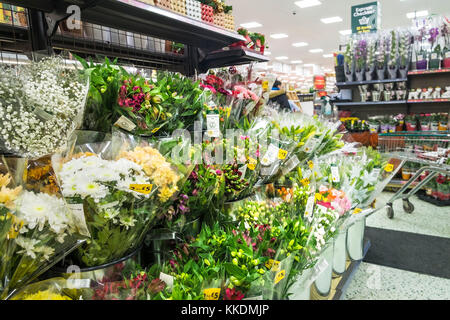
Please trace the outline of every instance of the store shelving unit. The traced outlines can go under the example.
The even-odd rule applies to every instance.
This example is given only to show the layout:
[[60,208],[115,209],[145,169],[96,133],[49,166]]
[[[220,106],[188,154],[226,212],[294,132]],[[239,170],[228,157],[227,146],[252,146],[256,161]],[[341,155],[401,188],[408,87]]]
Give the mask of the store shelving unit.
[[[51,52],[59,52],[66,50],[85,56],[95,57],[106,56],[119,59],[119,63],[131,64],[137,67],[151,68],[178,71],[189,76],[213,68],[255,62],[264,62],[269,61],[266,57],[254,51],[244,48],[236,48],[226,51],[221,49],[244,39],[241,35],[206,22],[193,19],[158,7],[134,0],[61,0],[57,1],[43,0],[5,0],[1,2],[28,8],[29,30],[17,30],[12,38],[17,39],[16,34],[30,43],[32,51]],[[73,4],[81,8],[80,17],[82,21],[82,30],[64,31],[62,27],[71,14],[67,14],[67,8]],[[183,53],[174,53],[164,49],[167,41],[185,44],[185,49]],[[136,45],[136,37],[149,44],[156,41],[164,50],[156,50],[148,45]],[[131,44],[126,41],[118,43],[111,40],[115,32],[126,38],[132,37]],[[11,37],[12,32],[7,27],[0,30],[0,36]],[[92,36],[87,36],[83,29],[87,26],[93,29]]]
[[339,87],[357,86],[362,85],[366,85],[381,84],[388,83],[405,82],[409,79],[406,78],[402,78],[398,79],[394,79],[376,80],[366,81],[346,82],[338,82],[335,84]]

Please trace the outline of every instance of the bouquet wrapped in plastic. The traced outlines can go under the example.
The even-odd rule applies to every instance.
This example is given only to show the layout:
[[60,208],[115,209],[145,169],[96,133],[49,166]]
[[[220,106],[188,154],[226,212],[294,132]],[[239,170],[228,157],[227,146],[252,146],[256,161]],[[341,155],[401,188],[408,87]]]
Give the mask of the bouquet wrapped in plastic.
[[1,68],[0,73],[0,130],[1,134],[0,141],[0,152],[7,153],[28,157],[40,157],[44,155],[51,154],[60,149],[65,147],[72,133],[81,124],[88,90],[87,80],[84,75],[66,65],[63,59],[58,57],[52,57],[26,65],[22,65],[12,68]]
[[91,267],[108,263],[121,258],[128,253],[137,249],[142,244],[144,236],[156,223],[169,207],[181,188],[185,177],[190,174],[188,170],[182,171],[180,166],[174,166],[160,152],[161,145],[154,145],[135,141],[133,136],[114,131],[112,143],[100,143],[96,147],[90,146],[98,152],[76,153],[67,157],[53,157],[58,176],[61,182],[63,195],[73,208],[79,211],[86,219],[87,226],[91,234],[91,239],[76,252],[79,264]]
[[[33,176],[33,172],[38,164],[37,160],[28,162],[24,159],[10,159],[2,161],[1,170],[7,174],[0,174],[1,191],[0,202],[0,243],[2,251],[2,261],[0,267],[0,297],[6,298],[22,287],[42,274],[66,255],[79,246],[89,234],[84,225],[84,217],[80,217],[68,207],[56,183],[52,189],[45,185],[44,177]],[[51,178],[56,181],[54,173],[51,169],[47,174],[47,179]],[[45,165],[49,162],[42,161]]]

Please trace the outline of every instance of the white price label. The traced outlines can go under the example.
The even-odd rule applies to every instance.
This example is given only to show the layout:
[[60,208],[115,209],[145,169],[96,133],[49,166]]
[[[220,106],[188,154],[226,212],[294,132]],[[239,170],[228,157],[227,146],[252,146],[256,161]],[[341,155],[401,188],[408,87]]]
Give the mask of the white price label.
[[445,53],[445,58],[450,58],[450,51],[449,51]]
[[331,166],[332,181],[336,183],[339,183],[340,182],[340,178],[339,171],[338,167],[333,165],[334,166]]
[[266,166],[270,165],[276,161],[278,157],[279,152],[279,148],[272,144],[270,144],[268,149],[266,153],[262,159],[261,163]]
[[304,216],[307,217],[312,216],[314,208],[315,196],[315,190],[310,197],[309,197],[307,202]]
[[161,272],[159,276],[160,280],[161,280],[166,283],[166,284],[168,288],[172,288],[173,287],[174,277]]
[[423,55],[418,55],[417,60],[417,61],[421,61],[424,60]]
[[131,132],[132,131],[136,128],[136,126],[131,120],[124,116],[121,116],[114,125],[123,129]]
[[285,167],[282,172],[283,172],[283,175],[285,175],[287,174],[297,167],[300,163],[299,159],[295,155],[287,161],[285,165]]
[[83,204],[68,204],[68,208],[71,210],[73,217],[75,223],[78,228],[81,235],[90,236],[90,233],[86,223],[84,212]]
[[379,175],[381,171],[381,169],[379,168],[374,168],[372,172],[372,176],[375,178],[377,178]]
[[431,55],[431,59],[438,59],[438,54],[436,53],[432,53]]
[[207,117],[207,132],[209,137],[219,137],[220,135],[220,115],[218,114],[208,114]]
[[71,289],[81,289],[90,288],[91,283],[91,279],[75,279],[69,278],[67,281],[67,287]]
[[304,146],[303,150],[307,153],[311,153],[316,145],[317,145],[319,141],[320,140],[314,137],[310,139],[309,139],[305,145]]

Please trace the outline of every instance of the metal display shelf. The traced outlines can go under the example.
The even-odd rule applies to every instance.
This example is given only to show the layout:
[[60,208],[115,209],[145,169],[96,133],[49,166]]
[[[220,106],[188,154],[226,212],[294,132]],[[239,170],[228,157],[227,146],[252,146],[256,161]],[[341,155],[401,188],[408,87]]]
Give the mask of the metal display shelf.
[[450,72],[450,68],[444,68],[444,69],[426,70],[413,70],[408,72],[408,76],[424,75],[439,74],[444,73],[448,73]]
[[360,106],[364,106],[393,105],[406,105],[407,101],[405,100],[394,100],[392,101],[379,101],[375,102],[371,101],[363,102],[336,102],[335,105],[339,107],[347,107]]
[[87,22],[127,31],[133,32],[177,42],[194,47],[204,49],[208,51],[220,49],[236,42],[245,40],[242,36],[234,32],[200,21],[151,5],[134,0],[60,0],[56,1],[44,0],[4,0],[4,2],[16,5],[41,10],[48,13],[64,15],[69,5],[78,5],[81,9],[81,19]]
[[402,78],[400,79],[394,79],[376,80],[366,81],[346,82],[337,82],[336,84],[338,87],[349,86],[368,85],[375,84],[389,83],[404,82],[405,82],[409,79],[405,78]]
[[220,50],[209,53],[206,58],[200,61],[200,71],[204,72],[212,68],[223,67],[237,65],[247,64],[253,62],[266,62],[270,60],[270,59],[263,55],[253,50],[245,48],[239,47],[231,48],[227,50]]
[[410,104],[423,103],[448,103],[450,102],[450,98],[442,98],[440,99],[421,100],[409,100],[406,102]]

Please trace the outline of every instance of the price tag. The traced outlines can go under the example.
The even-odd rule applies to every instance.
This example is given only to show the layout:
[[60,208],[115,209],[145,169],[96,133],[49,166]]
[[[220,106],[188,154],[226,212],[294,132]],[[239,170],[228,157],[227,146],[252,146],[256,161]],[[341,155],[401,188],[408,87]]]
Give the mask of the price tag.
[[280,149],[274,145],[272,144],[270,144],[268,149],[261,162],[262,162],[262,164],[267,166],[273,164],[271,163],[275,162],[278,157],[279,151]]
[[123,129],[131,132],[132,131],[136,128],[136,126],[131,120],[124,116],[121,116],[114,125]]
[[424,60],[423,55],[418,55],[417,60],[417,61],[421,61]]
[[300,162],[297,157],[297,156],[293,155],[295,156],[292,157],[286,162],[285,167],[283,170],[283,175],[285,175],[292,171],[295,168],[300,164]]
[[310,196],[308,199],[305,210],[304,216],[307,217],[311,216],[313,213],[314,206],[315,200],[315,190]]
[[250,48],[254,46],[254,42],[249,42],[251,43],[248,43],[247,47]]
[[70,278],[68,279],[67,280],[67,287],[71,289],[81,289],[90,288],[91,283],[91,279],[74,279]]
[[379,175],[381,171],[381,169],[379,168],[374,168],[372,172],[372,176],[375,178],[377,178]]
[[221,289],[219,288],[209,288],[211,289],[206,289],[203,291],[205,300],[219,300]]
[[280,261],[272,260],[274,259],[270,259],[266,262],[265,266],[272,271],[275,272],[279,271],[281,262]]
[[247,166],[249,170],[254,171],[256,167],[257,161],[256,159],[250,157],[249,160],[249,162]]
[[216,114],[208,114],[207,117],[207,132],[209,137],[219,137],[220,135],[220,115]]
[[159,127],[157,128],[156,128],[151,131],[153,134],[160,130],[162,128]]
[[53,117],[53,116],[40,108],[36,108],[33,112],[34,114],[42,120],[44,121],[48,121],[52,119]]
[[338,167],[334,165],[331,166],[332,181],[336,183],[339,183],[340,182],[340,178],[339,171]]
[[166,284],[168,288],[172,288],[173,287],[174,277],[161,272],[159,276],[160,280],[161,280],[166,283]]
[[390,173],[391,172],[393,171],[394,167],[394,165],[393,164],[389,164],[385,167],[385,171]]
[[445,53],[445,58],[450,58],[450,51],[449,51]]
[[87,236],[90,236],[90,233],[86,223],[83,204],[67,204],[68,208],[71,210],[74,220],[75,224],[78,226],[80,234]]
[[307,153],[311,153],[316,145],[317,145],[319,141],[320,140],[314,137],[310,139],[309,139],[305,145],[304,144],[303,151]]
[[284,280],[285,274],[286,276],[286,272],[285,270],[281,270],[280,273],[279,271],[275,277],[275,280],[274,281],[275,285],[279,283],[283,278]]
[[153,185],[151,184],[131,184],[129,188],[130,188],[130,190],[140,193],[145,194],[147,195],[151,193]]
[[431,59],[438,59],[438,57],[437,53],[432,53],[431,55]]

